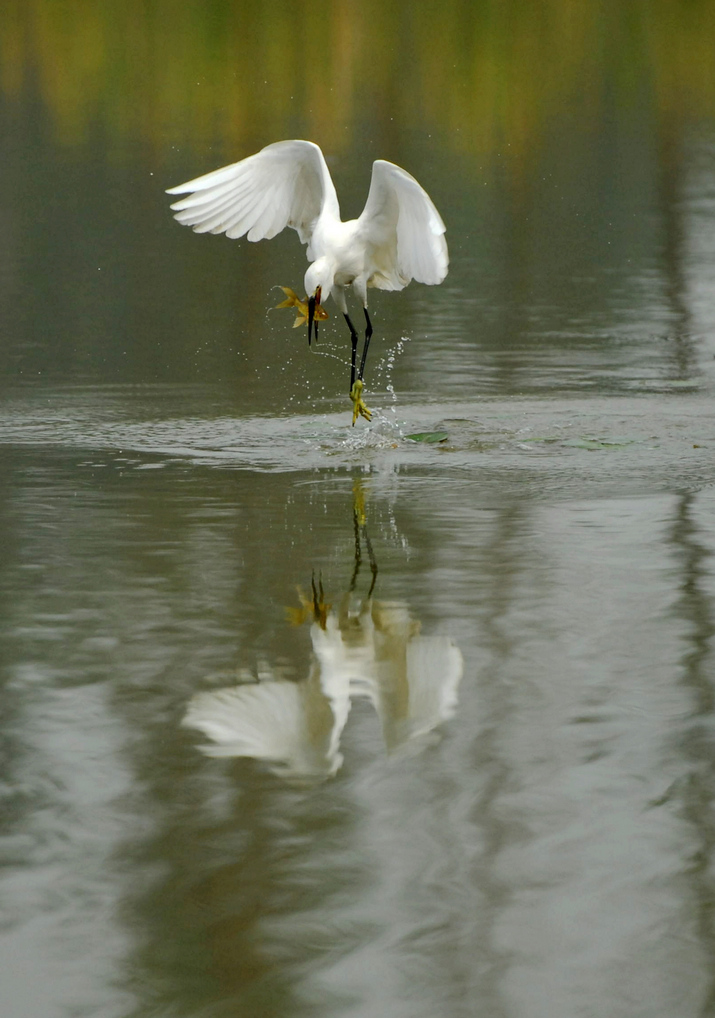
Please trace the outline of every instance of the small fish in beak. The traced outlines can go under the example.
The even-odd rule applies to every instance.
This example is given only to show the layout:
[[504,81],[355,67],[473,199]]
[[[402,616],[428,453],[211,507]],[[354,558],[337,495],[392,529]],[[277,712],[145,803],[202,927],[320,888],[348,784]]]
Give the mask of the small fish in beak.
[[280,287],[286,295],[286,300],[280,303],[276,308],[290,308],[295,307],[298,315],[293,325],[294,329],[307,323],[309,324],[309,344],[312,336],[312,326],[314,325],[317,340],[317,322],[327,320],[329,315],[320,304],[320,287],[313,297],[301,300],[290,287]]

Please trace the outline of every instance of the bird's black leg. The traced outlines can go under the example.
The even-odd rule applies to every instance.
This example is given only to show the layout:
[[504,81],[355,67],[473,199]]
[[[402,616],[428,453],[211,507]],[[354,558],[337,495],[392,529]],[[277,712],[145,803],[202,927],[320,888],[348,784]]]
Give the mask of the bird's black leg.
[[347,313],[344,313],[344,317],[350,330],[352,347],[351,358],[351,372],[350,389],[351,393],[355,381],[356,371],[356,362],[358,339],[358,334]]
[[354,555],[354,568],[349,589],[351,594],[354,592],[358,576],[362,561],[360,534],[360,526],[358,509],[354,506],[353,513],[355,550]]
[[362,381],[364,372],[368,349],[373,330],[367,308],[364,308],[364,312],[366,321],[366,327],[365,338],[358,377]]
[[363,529],[363,533],[367,547],[372,579],[370,587],[368,591],[367,598],[369,600],[373,594],[378,574],[378,568],[366,526],[364,524]]

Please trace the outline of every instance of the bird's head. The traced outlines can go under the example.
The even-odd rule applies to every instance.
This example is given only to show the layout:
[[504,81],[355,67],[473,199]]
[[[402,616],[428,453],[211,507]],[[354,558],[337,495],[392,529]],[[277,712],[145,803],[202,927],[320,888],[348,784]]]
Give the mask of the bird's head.
[[[304,281],[306,293],[308,297],[308,340],[311,344],[316,305],[320,307],[321,299],[330,295],[334,276],[334,272],[327,258],[321,257],[311,264],[306,272]],[[314,325],[317,339],[317,321]]]

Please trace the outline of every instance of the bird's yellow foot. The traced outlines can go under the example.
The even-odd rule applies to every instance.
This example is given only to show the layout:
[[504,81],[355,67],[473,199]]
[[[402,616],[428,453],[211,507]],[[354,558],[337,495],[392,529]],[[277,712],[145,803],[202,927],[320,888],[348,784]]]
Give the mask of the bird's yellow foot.
[[368,421],[371,421],[372,411],[366,405],[362,399],[363,383],[362,379],[357,379],[353,385],[350,394],[350,398],[353,404],[353,412],[352,425],[354,425],[359,415],[363,417]]

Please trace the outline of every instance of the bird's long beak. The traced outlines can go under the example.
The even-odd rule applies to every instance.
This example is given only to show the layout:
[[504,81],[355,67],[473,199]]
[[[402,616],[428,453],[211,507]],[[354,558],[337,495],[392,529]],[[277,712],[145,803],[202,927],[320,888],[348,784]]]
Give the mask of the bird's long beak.
[[315,310],[316,304],[320,305],[321,293],[321,287],[318,287],[314,295],[311,296],[308,301],[308,341],[310,346],[311,344],[313,329],[315,330],[316,341],[318,337],[318,326],[317,321],[314,321]]
[[308,340],[309,346],[311,345],[313,325],[314,325],[314,316],[315,310],[316,298],[314,295],[309,297],[308,306]]

